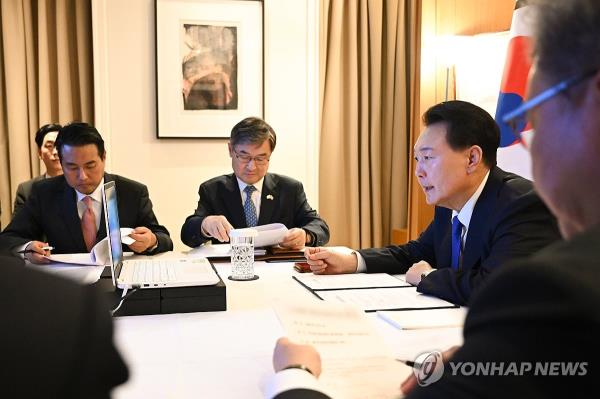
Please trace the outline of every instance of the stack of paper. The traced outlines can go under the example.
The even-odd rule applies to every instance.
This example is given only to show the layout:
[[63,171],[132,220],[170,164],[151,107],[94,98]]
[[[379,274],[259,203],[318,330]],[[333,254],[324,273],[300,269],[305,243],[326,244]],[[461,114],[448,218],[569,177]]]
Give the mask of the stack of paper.
[[416,287],[412,286],[402,279],[384,273],[374,274],[357,273],[355,274],[329,275],[296,275],[292,277],[319,298],[325,301],[352,304],[368,312],[384,310],[403,310],[449,308],[458,308],[454,304],[438,298],[421,294],[416,291]]
[[398,329],[415,329],[434,328],[457,327],[462,327],[467,313],[467,308],[440,309],[433,309],[425,311],[377,311],[378,316]]

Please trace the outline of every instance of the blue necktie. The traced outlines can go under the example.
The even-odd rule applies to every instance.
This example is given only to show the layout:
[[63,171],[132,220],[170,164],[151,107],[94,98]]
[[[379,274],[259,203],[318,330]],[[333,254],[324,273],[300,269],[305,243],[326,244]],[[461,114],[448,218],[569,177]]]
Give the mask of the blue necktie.
[[460,261],[461,244],[462,228],[463,226],[456,215],[452,220],[452,249],[451,266],[453,270],[458,270]]
[[252,199],[252,193],[257,190],[254,186],[250,185],[245,187],[244,191],[246,194],[246,199],[244,205],[245,219],[246,217],[247,227],[253,227],[257,225],[257,214],[255,205]]

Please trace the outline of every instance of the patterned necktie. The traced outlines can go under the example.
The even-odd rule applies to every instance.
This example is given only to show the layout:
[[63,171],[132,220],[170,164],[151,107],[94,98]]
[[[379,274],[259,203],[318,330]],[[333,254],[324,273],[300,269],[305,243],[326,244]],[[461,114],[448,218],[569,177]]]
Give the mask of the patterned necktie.
[[90,251],[94,245],[96,241],[97,228],[96,225],[96,217],[92,205],[92,197],[87,196],[82,200],[86,206],[86,208],[82,215],[81,221],[81,225],[84,239],[86,245],[87,251]]
[[453,270],[458,270],[460,262],[461,244],[462,229],[463,226],[456,215],[452,220],[452,251],[451,266]]
[[244,205],[244,211],[247,224],[247,227],[253,227],[257,225],[257,214],[255,205],[252,199],[252,193],[257,190],[254,186],[250,185],[245,187],[244,191],[246,194],[246,199]]

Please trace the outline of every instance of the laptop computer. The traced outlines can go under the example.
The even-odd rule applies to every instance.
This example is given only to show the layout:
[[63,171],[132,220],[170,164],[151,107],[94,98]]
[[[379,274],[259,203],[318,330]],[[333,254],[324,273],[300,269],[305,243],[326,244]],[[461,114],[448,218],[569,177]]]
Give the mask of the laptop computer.
[[108,242],[108,247],[112,278],[114,286],[120,288],[154,288],[216,285],[220,280],[218,276],[206,258],[156,258],[123,260],[123,254],[118,210],[117,195],[114,181],[104,183],[102,192],[104,213]]

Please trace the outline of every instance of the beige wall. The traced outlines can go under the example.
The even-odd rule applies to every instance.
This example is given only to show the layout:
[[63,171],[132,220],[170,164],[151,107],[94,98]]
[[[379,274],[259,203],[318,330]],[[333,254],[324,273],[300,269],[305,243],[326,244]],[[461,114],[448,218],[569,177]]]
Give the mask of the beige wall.
[[[192,213],[196,206],[198,185],[204,180],[232,171],[225,140],[175,139],[156,139],[155,87],[154,0],[93,0],[95,97],[96,105],[96,125],[106,140],[108,152],[107,170],[147,184],[159,221],[171,231],[176,250],[186,248],[179,239],[180,228],[186,216]],[[272,158],[270,171],[289,175],[303,182],[309,201],[313,207],[317,207],[318,191],[318,85],[317,78],[318,58],[318,0],[264,0],[265,104],[264,116],[278,134],[278,145]]]

